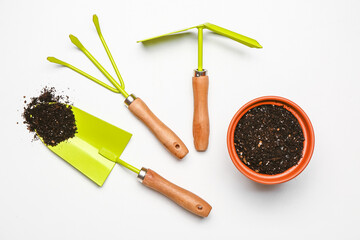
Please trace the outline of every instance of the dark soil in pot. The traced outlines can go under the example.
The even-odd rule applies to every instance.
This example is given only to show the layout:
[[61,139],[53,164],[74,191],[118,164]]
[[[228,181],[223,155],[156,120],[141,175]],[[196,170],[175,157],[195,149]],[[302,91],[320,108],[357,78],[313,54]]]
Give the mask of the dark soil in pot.
[[304,144],[304,134],[298,121],[293,114],[282,106],[272,105],[261,105],[251,109],[242,116],[236,127],[234,135],[234,143],[237,154],[242,162],[248,167],[258,173],[273,175],[281,173],[294,166],[297,165],[302,156]]

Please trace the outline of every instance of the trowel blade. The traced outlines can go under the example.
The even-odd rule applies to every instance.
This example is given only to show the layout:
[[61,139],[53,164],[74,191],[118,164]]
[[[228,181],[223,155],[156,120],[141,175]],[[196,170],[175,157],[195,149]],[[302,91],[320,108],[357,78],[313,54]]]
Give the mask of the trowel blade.
[[72,106],[72,110],[74,114],[77,128],[77,132],[74,137],[55,146],[56,147],[46,146],[51,150],[101,187],[116,163],[107,159],[99,154],[99,150],[104,148],[116,155],[118,159],[131,139],[132,134],[108,123],[92,115],[87,113],[76,107]]

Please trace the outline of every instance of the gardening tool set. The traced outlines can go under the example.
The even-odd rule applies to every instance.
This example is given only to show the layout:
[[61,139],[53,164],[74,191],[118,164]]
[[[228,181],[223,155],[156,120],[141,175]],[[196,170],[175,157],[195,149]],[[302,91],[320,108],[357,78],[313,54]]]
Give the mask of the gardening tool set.
[[[77,132],[74,137],[55,146],[46,146],[52,151],[65,160],[101,187],[116,163],[117,163],[136,173],[138,178],[142,184],[159,192],[189,211],[201,217],[207,217],[212,207],[205,201],[196,195],[166,180],[151,169],[143,168],[139,169],[120,159],[121,155],[132,136],[129,132],[123,130],[72,106],[77,128]],[[128,94],[125,90],[125,85],[117,66],[105,41],[100,28],[98,17],[94,14],[93,19],[98,35],[114,69],[119,81],[115,80],[109,73],[94,57],[75,36],[70,35],[71,42],[83,52],[89,59],[103,74],[109,80],[113,86],[107,84],[68,63],[53,57],[46,58],[51,62],[59,64],[69,68],[113,92],[122,94],[125,99],[125,104],[131,112],[147,126],[161,143],[177,158],[181,159],[188,153],[188,149],[179,137],[161,121],[155,115],[141,99],[132,94]],[[195,148],[199,151],[204,151],[208,148],[209,128],[208,105],[207,101],[209,80],[206,71],[203,67],[203,30],[207,29],[253,48],[261,48],[260,44],[255,40],[209,23],[200,25],[152,38],[139,41],[143,42],[196,28],[198,32],[198,66],[193,75],[194,108],[193,131]]]

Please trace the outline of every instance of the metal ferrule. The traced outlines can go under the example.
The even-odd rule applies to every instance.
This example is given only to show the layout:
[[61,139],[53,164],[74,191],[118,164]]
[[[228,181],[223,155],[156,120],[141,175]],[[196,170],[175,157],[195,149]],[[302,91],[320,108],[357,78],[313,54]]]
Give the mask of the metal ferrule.
[[142,167],[137,177],[138,180],[142,183],[146,175],[148,169],[143,167]]
[[130,94],[125,100],[124,102],[127,107],[135,100],[138,98],[133,94]]
[[207,70],[205,69],[202,70],[204,71],[198,71],[196,68],[194,71],[194,77],[208,76],[207,75]]

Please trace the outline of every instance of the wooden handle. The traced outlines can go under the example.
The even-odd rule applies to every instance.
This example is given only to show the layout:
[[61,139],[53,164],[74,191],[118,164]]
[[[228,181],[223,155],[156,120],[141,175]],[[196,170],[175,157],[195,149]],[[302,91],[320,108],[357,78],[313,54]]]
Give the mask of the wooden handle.
[[150,169],[148,169],[142,184],[164,195],[182,207],[191,212],[201,217],[207,217],[209,214],[212,208],[207,202],[198,196],[189,191],[182,188],[170,182],[159,175],[155,172]]
[[140,98],[136,98],[128,107],[130,111],[146,125],[153,133],[164,146],[175,156],[180,159],[182,159],[189,152],[186,146],[176,134],[155,116],[154,114]]
[[193,130],[194,144],[197,151],[204,151],[207,149],[209,140],[209,126],[208,103],[208,92],[209,80],[208,76],[201,76],[199,77],[193,77],[192,79],[194,99],[194,107],[193,126]]

